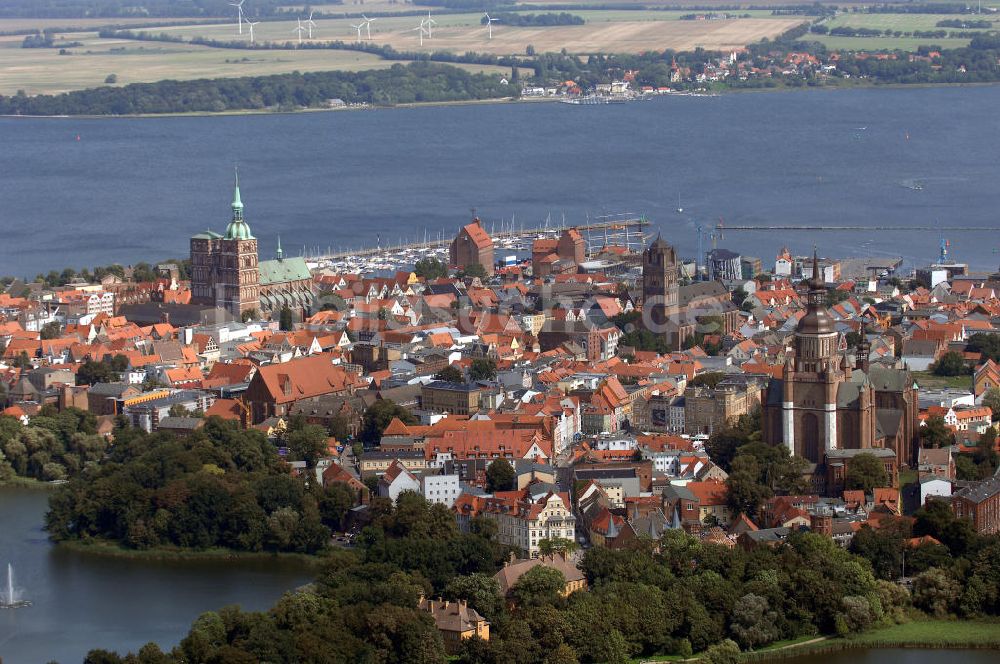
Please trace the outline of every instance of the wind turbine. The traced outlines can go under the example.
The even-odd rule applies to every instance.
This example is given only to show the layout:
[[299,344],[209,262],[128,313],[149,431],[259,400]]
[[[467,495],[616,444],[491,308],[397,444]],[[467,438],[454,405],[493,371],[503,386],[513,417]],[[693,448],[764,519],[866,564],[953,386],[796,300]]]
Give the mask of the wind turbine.
[[298,23],[297,27],[293,28],[293,32],[297,33],[298,43],[301,44],[302,42],[302,32],[307,29],[302,25],[301,19],[297,19]]
[[369,18],[362,13],[362,17],[364,20],[367,33],[367,38],[370,42],[371,38],[371,23],[378,18]]
[[423,41],[424,35],[426,30],[424,21],[422,21],[418,27],[408,30],[411,31],[418,31],[419,36],[419,40],[420,46],[423,46]]
[[259,20],[254,22],[247,20],[247,24],[249,29],[249,33],[250,43],[253,44],[254,42],[254,27],[261,22]]
[[238,22],[239,34],[242,35],[242,25],[244,18],[244,14],[242,8],[245,0],[239,0],[239,2],[230,2],[229,5],[238,9]]
[[428,14],[427,18],[423,22],[427,27],[427,34],[428,38],[432,38],[432,33],[433,25],[436,25],[436,21],[432,19],[430,10],[428,10]]
[[357,41],[361,42],[361,30],[365,27],[365,23],[363,22],[357,25],[351,24],[351,27],[357,31]]
[[308,18],[306,21],[306,25],[308,29],[308,37],[311,41],[312,37],[313,39],[312,30],[315,26],[316,28],[316,24],[313,20],[313,16],[314,12],[311,10]]
[[488,13],[489,12],[484,12],[485,17],[487,21],[488,29],[488,39],[492,40],[492,23],[500,20],[496,18],[491,18]]

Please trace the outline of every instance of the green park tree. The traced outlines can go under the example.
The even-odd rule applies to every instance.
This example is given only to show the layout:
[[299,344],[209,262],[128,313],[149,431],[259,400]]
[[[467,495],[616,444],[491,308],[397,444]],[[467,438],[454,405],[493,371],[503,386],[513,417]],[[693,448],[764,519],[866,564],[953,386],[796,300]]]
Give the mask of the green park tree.
[[515,470],[507,460],[502,458],[493,460],[486,469],[487,490],[491,492],[511,490],[514,486],[516,479]]
[[435,374],[435,379],[455,383],[465,383],[465,377],[460,368],[450,364]]
[[497,366],[494,360],[487,358],[477,358],[472,361],[470,369],[470,376],[473,381],[494,380],[497,375]]
[[366,445],[375,445],[380,441],[382,433],[394,417],[398,418],[405,424],[414,424],[418,421],[409,410],[388,399],[378,399],[365,411],[362,421],[362,426],[359,437]]
[[953,444],[955,439],[954,433],[948,428],[942,416],[938,415],[933,415],[928,417],[923,426],[919,427],[919,435],[922,447],[929,448],[937,448],[949,446]]
[[970,373],[962,354],[956,351],[949,351],[940,357],[931,367],[932,371],[935,375],[947,377],[965,375]]
[[881,459],[870,453],[861,453],[852,458],[848,466],[845,481],[845,487],[850,490],[862,490],[870,493],[874,488],[888,486],[889,480],[884,464]]
[[434,257],[427,257],[417,261],[414,268],[414,274],[418,277],[429,281],[448,276],[448,266],[442,261]]

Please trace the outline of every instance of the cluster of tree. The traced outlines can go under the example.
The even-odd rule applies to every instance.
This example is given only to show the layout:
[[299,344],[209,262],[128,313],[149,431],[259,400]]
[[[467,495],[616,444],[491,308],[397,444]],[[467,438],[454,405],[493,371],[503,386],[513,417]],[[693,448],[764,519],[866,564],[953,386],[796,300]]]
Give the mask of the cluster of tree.
[[[956,518],[948,501],[933,500],[915,513],[913,523],[901,519],[875,530],[865,527],[854,536],[850,550],[870,563],[877,578],[891,580],[904,576],[914,577],[912,602],[914,606],[928,614],[940,617],[956,616],[965,618],[1000,614],[1000,540],[994,535],[980,535],[975,532],[969,520]],[[939,543],[928,541],[916,547],[909,545],[910,537],[930,536]]]
[[338,98],[350,103],[367,103],[375,105],[390,105],[402,103],[453,101],[510,97],[518,94],[517,86],[503,84],[499,76],[468,72],[456,67],[419,62],[384,69],[359,72],[334,71],[302,74],[298,73],[234,79],[210,79],[133,84],[122,87],[104,87],[55,95],[28,96],[20,92],[13,96],[0,96],[0,114],[19,115],[112,115],[193,112],[214,112],[245,109],[323,107],[330,99]]
[[[469,377],[473,382],[482,381],[495,380],[497,375],[498,368],[496,363],[493,359],[487,358],[476,358],[471,362],[469,373]],[[453,365],[448,365],[441,370],[435,375],[435,379],[455,383],[462,383],[466,382],[465,375],[462,370]]]
[[32,478],[45,481],[61,480],[77,475],[87,467],[96,463],[104,457],[108,442],[96,432],[96,417],[91,413],[72,407],[58,413],[52,405],[45,405],[28,426],[23,426],[19,420],[6,416],[0,417],[0,483],[15,476]]
[[417,261],[414,267],[414,274],[418,277],[427,281],[448,277],[448,267],[446,263],[434,257],[426,257]]
[[929,367],[935,375],[949,377],[956,376],[967,375],[972,373],[971,367],[968,366],[962,353],[955,351],[948,351]]
[[[0,10],[0,18],[133,18],[170,17],[232,17],[232,11],[227,0],[143,0],[142,4],[130,0],[5,0]],[[290,9],[283,0],[256,0],[254,4],[254,14],[264,17],[278,15]],[[343,0],[331,0],[328,4],[340,4]]]
[[988,333],[976,333],[969,338],[966,347],[967,351],[980,353],[983,360],[991,359],[995,362],[1000,362],[1000,334]]
[[[879,37],[883,35],[882,29],[858,28],[847,26],[839,26],[829,29],[829,35],[834,36],[859,37]],[[826,26],[813,26],[813,28],[820,28]],[[813,32],[818,31],[814,29]]]
[[[119,264],[93,267],[93,272],[86,267],[79,271],[72,268],[67,268],[61,271],[52,270],[45,274],[40,273],[35,277],[34,281],[49,287],[63,286],[78,279],[89,283],[101,281],[108,275],[112,275],[124,280],[127,273],[126,267]],[[160,278],[155,266],[146,262],[139,262],[128,269],[132,280],[136,282],[152,282]],[[163,262],[177,265],[180,280],[188,279],[190,274],[190,259],[169,259]]]
[[1000,466],[1000,457],[996,450],[996,442],[997,436],[995,427],[989,427],[980,437],[974,450],[971,454],[964,453],[955,455],[956,473],[957,479],[969,481],[989,480]]
[[128,358],[123,355],[115,355],[115,356],[98,361],[88,359],[77,371],[76,378],[78,385],[93,385],[101,383],[117,382],[121,380],[123,372],[127,371],[129,364]]
[[933,50],[941,54],[933,63],[921,60],[911,62],[906,58],[891,59],[859,58],[849,54],[843,56],[837,63],[838,72],[849,75],[853,78],[863,77],[881,83],[914,84],[939,83],[964,83],[991,82],[1000,80],[1000,65],[997,60],[1000,55],[1000,37],[989,35],[974,36],[968,48],[943,49],[938,46],[930,45],[918,48],[918,54],[926,56]]
[[[315,483],[292,477],[277,450],[259,430],[241,431],[236,424],[209,417],[202,429],[182,438],[163,433],[149,434],[129,426],[115,431],[115,444],[102,464],[85,466],[79,474],[52,494],[45,528],[55,540],[106,539],[134,549],[169,546],[198,549],[221,547],[244,551],[287,551],[314,553],[326,548],[330,538],[330,527],[338,527],[353,504],[351,491],[340,484],[325,491]],[[298,432],[289,433],[289,447],[312,445],[316,432],[304,428],[299,442],[292,439]],[[325,442],[325,431],[319,432]]]
[[53,34],[47,31],[45,32],[37,32],[26,36],[22,42],[22,48],[51,48],[53,45]]
[[[489,642],[475,637],[464,641],[456,661],[462,664],[516,663],[520,664],[621,663],[663,654],[687,656],[723,644],[734,653],[805,635],[854,633],[899,620],[909,605],[908,593],[896,584],[877,579],[866,560],[839,548],[832,540],[808,533],[793,534],[785,545],[748,552],[705,543],[676,529],[657,542],[647,541],[630,550],[589,549],[579,565],[591,588],[562,597],[565,579],[560,571],[537,566],[514,585],[508,604],[492,576],[501,563],[503,550],[491,542],[490,522],[474,524],[473,533],[459,534],[446,508],[428,507],[419,496],[402,494],[398,507],[374,506],[385,513],[358,538],[358,550],[333,555],[311,590],[286,595],[267,613],[246,613],[230,608],[198,617],[186,638],[167,656],[150,644],[144,649],[155,662],[200,661],[375,661],[425,664],[446,662],[442,644],[428,616],[416,609],[420,595],[464,600],[491,623]],[[94,664],[133,661],[95,650],[88,661]]]
[[[552,26],[582,25],[586,22],[582,17],[566,12],[550,12],[538,14],[531,13],[527,14],[508,12],[502,12],[491,16],[504,25],[523,27],[543,27]],[[487,20],[485,16],[481,18],[481,24],[485,25]]]
[[382,433],[393,419],[397,418],[405,424],[417,424],[417,418],[406,408],[397,404],[389,399],[379,399],[364,411],[361,430],[359,436],[361,442],[370,447],[377,445],[381,439]]

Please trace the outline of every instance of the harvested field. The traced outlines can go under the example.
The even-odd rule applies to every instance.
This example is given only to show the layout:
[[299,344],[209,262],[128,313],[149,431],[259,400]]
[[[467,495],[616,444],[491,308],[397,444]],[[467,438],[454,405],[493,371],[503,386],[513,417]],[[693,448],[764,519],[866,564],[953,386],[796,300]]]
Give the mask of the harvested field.
[[160,21],[167,23],[181,23],[201,21],[205,19],[195,18],[179,18],[161,19],[139,18],[0,18],[0,31],[5,33],[28,30],[41,30],[52,28],[63,30],[78,29],[84,29],[95,30],[101,27],[112,25],[120,26],[139,25],[148,25]]
[[[664,49],[691,50],[699,46],[712,50],[725,50],[742,47],[765,37],[772,38],[802,22],[802,17],[777,17],[699,21],[656,20],[602,22],[594,19],[583,26],[509,27],[497,22],[493,27],[493,39],[489,40],[487,27],[479,24],[480,14],[437,15],[432,39],[425,38],[421,47],[416,28],[420,20],[415,17],[386,17],[372,22],[372,43],[389,45],[398,50],[431,52],[445,50],[458,53],[471,51],[501,55],[524,53],[529,44],[538,52],[566,50],[571,53],[624,52],[639,52]],[[200,25],[150,29],[154,33],[164,32],[187,39],[201,37],[223,40],[238,39],[233,25]],[[317,21],[313,41],[357,39],[357,32],[349,19]],[[270,22],[257,25],[255,36],[258,41],[293,42],[295,22]]]
[[[14,94],[20,89],[29,94],[50,94],[102,86],[108,74],[116,74],[118,86],[139,82],[151,82],[168,79],[185,80],[204,78],[238,77],[301,72],[340,70],[354,71],[389,67],[397,63],[372,54],[342,50],[249,51],[210,48],[186,44],[97,39],[94,33],[69,35],[74,40],[83,41],[85,46],[70,49],[71,55],[60,56],[57,49],[20,49],[21,37],[0,37],[0,94]],[[509,68],[474,65],[455,65],[471,71],[483,71],[510,74]]]

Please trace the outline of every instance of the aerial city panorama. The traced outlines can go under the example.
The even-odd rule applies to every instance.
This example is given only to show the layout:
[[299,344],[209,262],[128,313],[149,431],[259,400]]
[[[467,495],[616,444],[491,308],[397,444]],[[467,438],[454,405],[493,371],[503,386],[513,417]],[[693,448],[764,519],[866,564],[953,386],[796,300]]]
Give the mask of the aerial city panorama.
[[654,662],[833,664],[987,664],[1000,656],[1000,0],[316,0],[0,0],[0,664],[622,664]]

